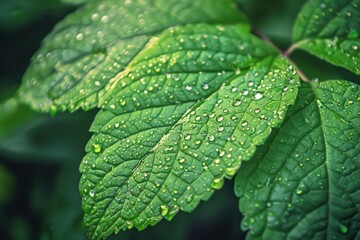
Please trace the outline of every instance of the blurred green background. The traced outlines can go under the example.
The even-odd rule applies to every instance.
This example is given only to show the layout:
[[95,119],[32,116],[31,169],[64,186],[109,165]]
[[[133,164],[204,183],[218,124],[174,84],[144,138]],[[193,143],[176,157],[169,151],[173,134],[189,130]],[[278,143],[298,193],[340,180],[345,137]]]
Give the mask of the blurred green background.
[[[33,239],[47,240],[74,239],[86,239],[85,232],[82,222],[81,200],[77,189],[80,176],[78,167],[84,154],[84,147],[90,136],[88,130],[97,111],[58,114],[54,117],[32,112],[29,108],[18,103],[14,96],[31,57],[40,46],[41,41],[57,22],[77,7],[57,0],[1,0],[0,13],[0,179],[0,239],[28,240]],[[180,213],[170,222],[164,220],[157,225],[141,232],[134,230],[123,232],[110,239],[132,239],[168,240],[170,235],[172,240],[209,239],[243,239],[245,235],[240,229],[241,215],[238,210],[238,202],[233,193],[233,181],[227,181],[223,189],[217,192],[210,201],[201,204],[192,214]],[[292,26],[304,0],[285,0],[265,1],[238,0],[239,7],[248,13],[251,24],[273,40],[284,51],[291,43]],[[358,78],[347,71],[330,65],[302,52],[295,52],[292,57],[310,78],[329,79],[346,79],[358,82]]]

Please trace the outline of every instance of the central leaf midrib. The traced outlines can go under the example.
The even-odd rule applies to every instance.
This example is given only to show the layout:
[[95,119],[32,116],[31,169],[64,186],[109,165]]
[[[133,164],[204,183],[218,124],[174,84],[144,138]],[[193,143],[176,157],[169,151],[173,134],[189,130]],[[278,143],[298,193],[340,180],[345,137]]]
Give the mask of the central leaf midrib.
[[330,155],[328,151],[329,149],[327,145],[327,141],[328,142],[323,123],[324,122],[322,114],[320,108],[320,104],[324,106],[321,101],[316,91],[313,87],[313,91],[315,95],[316,99],[316,106],[320,117],[319,117],[322,135],[324,139],[325,158],[324,165],[325,166],[328,178],[327,177],[328,189],[327,193],[328,191],[327,197],[328,201],[327,208],[328,214],[326,232],[326,239],[329,239],[329,235],[331,215],[331,207],[332,199],[331,195],[332,189],[332,183],[330,179],[332,175],[331,173],[330,166],[331,161],[329,161],[329,157]]

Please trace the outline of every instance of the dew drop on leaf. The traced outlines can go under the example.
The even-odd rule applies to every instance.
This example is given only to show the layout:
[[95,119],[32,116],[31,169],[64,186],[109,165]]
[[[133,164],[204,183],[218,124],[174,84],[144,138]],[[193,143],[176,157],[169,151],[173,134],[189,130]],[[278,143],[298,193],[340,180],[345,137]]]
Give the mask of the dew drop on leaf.
[[93,152],[96,153],[100,153],[102,150],[102,148],[100,144],[93,144]]
[[209,89],[209,85],[206,83],[202,83],[201,88],[205,90]]
[[80,41],[83,40],[84,36],[82,33],[79,33],[78,35],[77,33],[76,40]]
[[224,178],[217,178],[219,179],[214,179],[211,183],[211,187],[214,189],[218,190],[222,188],[224,184]]
[[93,190],[89,191],[89,193],[90,197],[94,197],[95,193],[95,192],[96,191]]
[[169,208],[165,205],[161,205],[160,208],[160,212],[162,216],[164,216],[168,215],[169,211]]
[[263,98],[263,94],[259,92],[257,92],[253,95],[253,99],[255,100],[259,100]]
[[212,142],[213,140],[214,142],[215,138],[213,135],[209,135],[208,140]]
[[242,100],[236,99],[235,99],[233,103],[233,106],[240,106],[242,102],[240,101]]
[[180,79],[181,78],[177,75],[173,75],[172,77],[174,81],[179,81]]
[[224,116],[222,115],[220,115],[217,119],[218,124],[219,123],[223,121],[224,120]]
[[186,197],[186,202],[189,203],[193,200],[193,196],[191,193],[190,195]]
[[132,229],[134,226],[134,224],[130,221],[126,221],[126,225],[128,229]]

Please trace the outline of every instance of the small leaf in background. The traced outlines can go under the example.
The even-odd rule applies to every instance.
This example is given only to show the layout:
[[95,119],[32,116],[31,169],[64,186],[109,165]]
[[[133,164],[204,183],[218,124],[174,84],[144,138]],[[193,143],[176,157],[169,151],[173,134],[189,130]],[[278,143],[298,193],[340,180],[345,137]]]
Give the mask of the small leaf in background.
[[240,210],[245,216],[243,223],[244,230],[249,229],[248,239],[352,239],[359,239],[360,216],[358,207],[360,203],[360,118],[359,85],[341,80],[337,81],[332,80],[319,83],[312,83],[302,88],[297,102],[286,121],[270,144],[262,147],[252,161],[244,163],[236,178],[236,192],[240,199]]
[[163,218],[170,220],[180,211],[192,212],[201,200],[207,200],[215,190],[222,188],[224,177],[231,178],[237,171],[241,162],[251,159],[257,145],[264,143],[273,128],[282,122],[288,106],[294,102],[297,94],[298,78],[295,68],[285,59],[279,57],[275,51],[263,41],[250,34],[242,25],[227,26],[199,24],[169,29],[157,38],[152,40],[151,44],[129,64],[125,75],[113,82],[104,99],[103,108],[95,118],[91,131],[95,133],[86,148],[87,154],[81,164],[82,177],[80,186],[85,214],[85,223],[91,239],[105,238],[112,233],[134,227],[142,229],[155,224]]
[[226,0],[184,0],[180,1],[158,0],[146,1],[136,0],[130,1],[105,0],[90,2],[60,22],[44,41],[42,46],[33,58],[30,66],[25,74],[22,86],[19,93],[22,100],[38,111],[55,112],[59,110],[65,110],[74,111],[79,108],[88,109],[97,107],[100,95],[104,93],[103,89],[111,79],[118,77],[128,64],[149,42],[151,36],[157,35],[166,28],[173,26],[199,22],[217,22],[222,23],[245,22],[245,18],[236,8],[235,4]]
[[12,97],[0,102],[0,141],[3,140],[11,134],[18,130],[21,127],[25,126],[38,117],[38,115],[32,111],[29,107],[19,103],[17,98]]
[[360,13],[360,0],[339,1],[337,0],[313,0],[306,3],[300,13],[294,27],[293,37],[296,42],[294,46],[305,50],[310,53],[315,55],[335,65],[346,68],[356,74],[360,74]]

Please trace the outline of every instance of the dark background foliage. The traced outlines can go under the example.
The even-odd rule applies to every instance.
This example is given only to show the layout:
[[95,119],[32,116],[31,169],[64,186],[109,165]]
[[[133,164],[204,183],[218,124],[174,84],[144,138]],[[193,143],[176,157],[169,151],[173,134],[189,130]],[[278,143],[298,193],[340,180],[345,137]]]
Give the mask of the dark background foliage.
[[[0,10],[0,163],[0,238],[19,240],[42,239],[86,239],[82,221],[81,200],[77,189],[80,176],[78,169],[84,151],[84,147],[90,136],[88,130],[96,111],[59,114],[53,117],[32,112],[29,108],[18,103],[13,97],[32,56],[39,47],[41,41],[59,20],[75,9],[75,7],[63,4],[58,0],[2,0]],[[201,204],[192,214],[180,213],[170,222],[164,220],[154,227],[141,232],[134,230],[123,232],[111,239],[155,239],[164,240],[170,237],[174,240],[195,239],[240,239],[245,236],[240,229],[241,216],[238,210],[238,201],[233,193],[233,181],[227,181],[224,188],[213,196],[210,201]],[[293,23],[304,1],[292,0],[261,1],[239,0],[239,7],[248,13],[252,25],[269,37],[278,46],[284,50],[291,44],[291,35]],[[293,58],[310,78],[329,79],[341,78],[356,81],[356,77],[347,71],[329,65],[305,53],[295,52]]]

